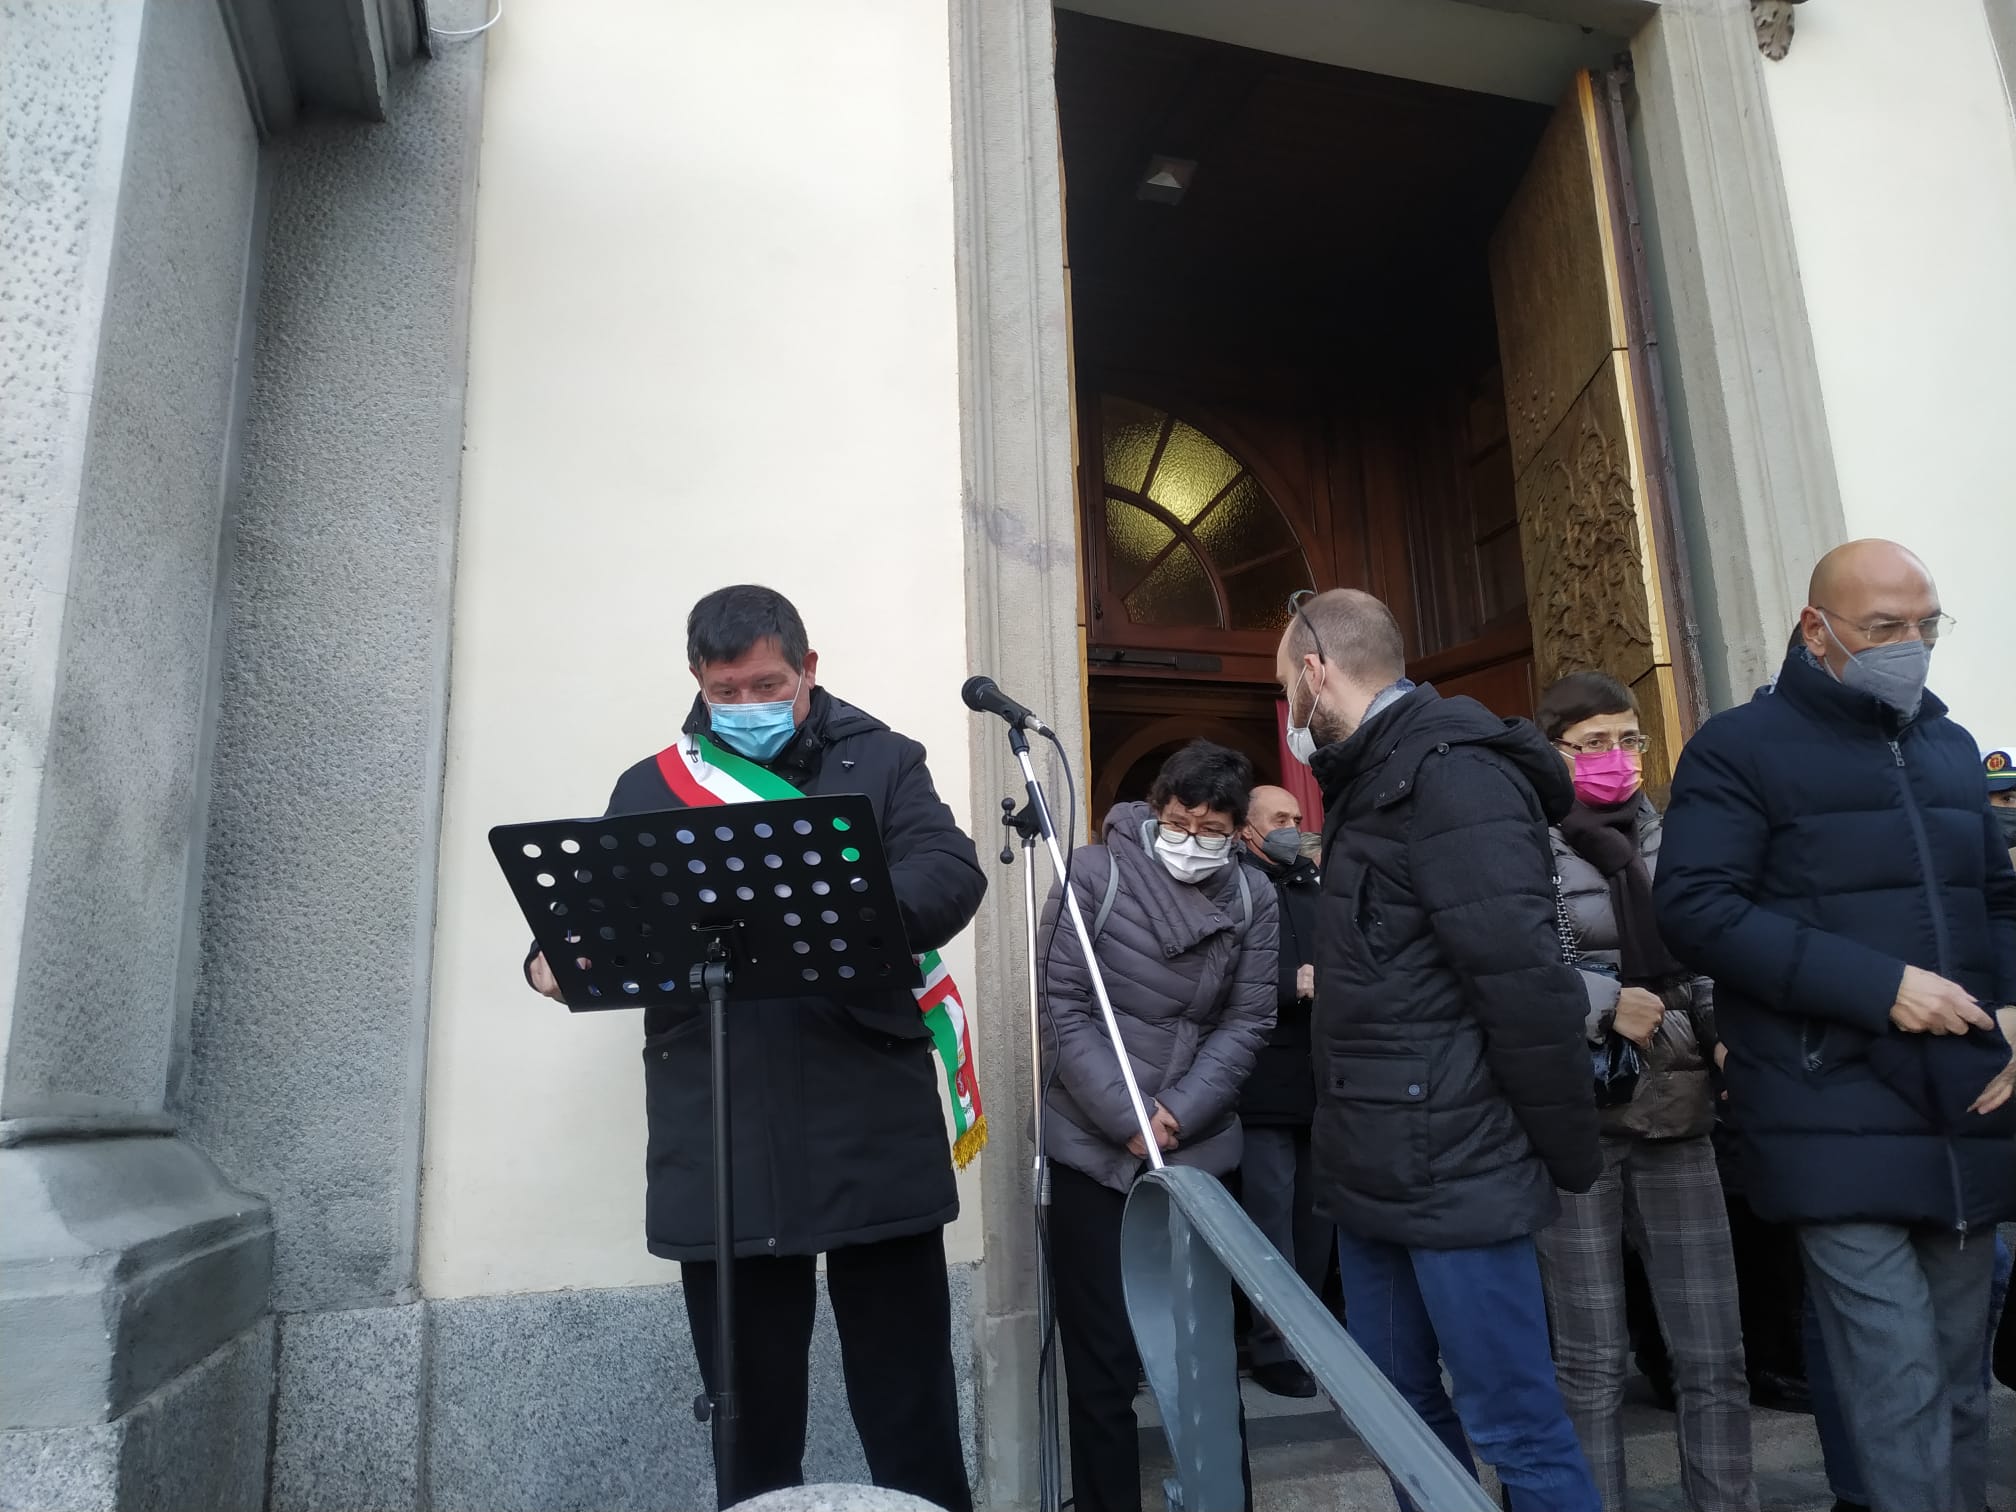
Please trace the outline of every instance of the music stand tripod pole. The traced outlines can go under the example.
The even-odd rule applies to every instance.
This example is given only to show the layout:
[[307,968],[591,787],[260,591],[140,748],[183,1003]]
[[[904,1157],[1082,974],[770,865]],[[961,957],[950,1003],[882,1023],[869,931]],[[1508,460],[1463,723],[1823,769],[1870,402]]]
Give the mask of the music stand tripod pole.
[[[572,1010],[705,1007],[710,1060],[715,1304],[710,1387],[695,1403],[696,1419],[711,1423],[717,1491],[723,1509],[741,1497],[737,1372],[729,997],[767,1003],[916,988],[923,981],[901,925],[900,907],[872,803],[861,794],[828,794],[494,826],[488,834],[493,852]],[[683,1054],[656,1076],[698,1078],[700,1068]],[[674,1061],[674,1051],[660,1048],[658,1061]]]
[[718,1504],[724,1510],[737,1504],[736,1457],[739,1412],[734,1345],[735,1240],[730,1135],[730,1092],[727,1000],[734,973],[725,929],[710,932],[706,960],[691,967],[689,986],[694,997],[706,1003],[709,1018],[715,1241],[715,1309],[714,1390],[702,1392],[694,1405],[697,1419],[710,1423]]

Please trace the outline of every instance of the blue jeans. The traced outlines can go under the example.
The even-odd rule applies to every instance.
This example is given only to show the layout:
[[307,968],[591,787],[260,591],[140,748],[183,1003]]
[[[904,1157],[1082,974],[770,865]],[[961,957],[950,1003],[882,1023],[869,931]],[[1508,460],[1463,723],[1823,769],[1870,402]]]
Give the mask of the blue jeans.
[[[1601,1512],[1601,1500],[1559,1394],[1535,1247],[1530,1238],[1469,1249],[1431,1250],[1358,1239],[1340,1230],[1338,1244],[1348,1332],[1462,1465],[1476,1473],[1465,1433],[1499,1474],[1514,1512]],[[1445,1361],[1454,1386],[1454,1405],[1441,1382]],[[1395,1486],[1402,1509],[1411,1506]]]
[[[1836,1499],[1860,1506],[1869,1504],[1854,1451],[1854,1445],[1822,1341],[1817,1309],[1809,1282],[1803,1305],[1802,1327],[1807,1378],[1829,1489]],[[1995,1254],[1990,1296],[1989,1324],[1984,1344],[1982,1374],[1984,1389],[1992,1389],[1991,1363],[1993,1338],[2011,1283],[2012,1253],[1998,1233],[1995,1242]]]

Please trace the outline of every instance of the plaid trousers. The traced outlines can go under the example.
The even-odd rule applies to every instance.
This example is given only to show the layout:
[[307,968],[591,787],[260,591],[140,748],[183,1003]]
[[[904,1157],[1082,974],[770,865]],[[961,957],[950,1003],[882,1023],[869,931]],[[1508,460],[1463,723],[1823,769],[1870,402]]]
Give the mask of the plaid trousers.
[[1724,1202],[1710,1139],[1703,1137],[1664,1141],[1605,1137],[1603,1175],[1588,1194],[1562,1194],[1560,1219],[1536,1237],[1562,1395],[1608,1512],[1623,1512],[1626,1480],[1621,1414],[1629,1351],[1623,1276],[1623,1242],[1627,1229],[1644,1265],[1674,1368],[1683,1489],[1692,1512],[1756,1512],[1758,1504],[1736,1277]]

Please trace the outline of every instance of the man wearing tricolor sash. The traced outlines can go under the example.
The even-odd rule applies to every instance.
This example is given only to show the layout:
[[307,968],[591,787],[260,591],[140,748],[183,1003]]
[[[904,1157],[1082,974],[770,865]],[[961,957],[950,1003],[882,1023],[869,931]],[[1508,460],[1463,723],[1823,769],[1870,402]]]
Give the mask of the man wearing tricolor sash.
[[[608,803],[612,815],[823,794],[863,793],[872,803],[923,987],[871,991],[858,997],[734,1002],[730,1057],[740,1429],[734,1482],[744,1497],[802,1483],[817,1257],[823,1253],[850,1404],[874,1481],[955,1512],[970,1512],[954,1381],[943,1229],[959,1210],[953,1172],[984,1143],[986,1131],[964,1006],[937,953],[974,917],[987,885],[973,845],[935,791],[921,746],[817,686],[817,660],[795,607],[769,588],[737,585],[706,595],[688,616],[688,660],[701,689],[679,741],[623,772]],[[702,1376],[712,1377],[715,1338],[709,1066],[705,1010],[683,1005],[646,1009],[643,1047],[648,1123],[647,1239],[651,1253],[682,1262],[685,1301]],[[560,995],[541,955],[526,967],[534,988]],[[950,1091],[952,1140],[940,1108],[939,1085]]]

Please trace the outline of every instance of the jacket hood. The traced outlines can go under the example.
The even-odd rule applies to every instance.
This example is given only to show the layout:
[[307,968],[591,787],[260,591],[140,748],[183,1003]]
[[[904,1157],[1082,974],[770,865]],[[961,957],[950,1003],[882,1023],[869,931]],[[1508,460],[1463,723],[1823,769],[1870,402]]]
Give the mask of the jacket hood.
[[1531,785],[1550,824],[1559,823],[1576,798],[1568,766],[1528,719],[1500,717],[1466,696],[1444,697],[1425,684],[1378,714],[1347,739],[1317,751],[1312,763],[1328,809],[1344,789],[1368,777],[1378,783],[1374,802],[1383,805],[1403,795],[1425,757],[1441,747],[1465,745],[1491,749],[1512,763]]
[[[1177,957],[1211,935],[1235,926],[1230,904],[1237,888],[1236,861],[1196,884],[1177,882],[1152,847],[1153,808],[1144,801],[1117,803],[1102,822],[1102,840],[1123,883],[1121,898],[1147,922],[1166,958]],[[1094,873],[1094,887],[1103,887],[1105,880]]]
[[1102,822],[1101,835],[1102,842],[1115,849],[1130,846],[1135,850],[1143,850],[1142,827],[1155,816],[1150,804],[1140,801],[1123,801],[1115,805]]

